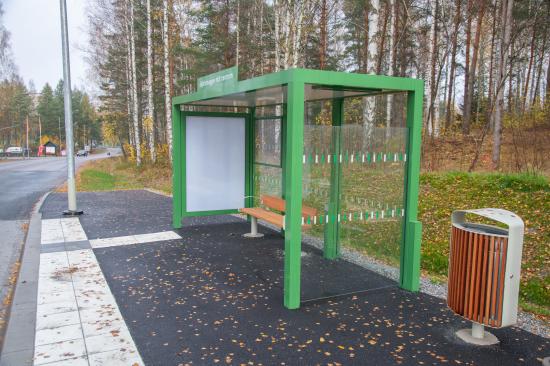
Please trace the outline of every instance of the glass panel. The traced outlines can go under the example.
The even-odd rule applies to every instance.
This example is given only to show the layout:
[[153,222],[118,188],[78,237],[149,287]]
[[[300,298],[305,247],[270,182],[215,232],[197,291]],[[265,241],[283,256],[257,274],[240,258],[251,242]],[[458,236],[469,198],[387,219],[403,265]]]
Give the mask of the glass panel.
[[367,129],[359,125],[342,126],[342,151],[343,163],[341,167],[340,211],[341,217],[339,236],[339,242],[342,247],[398,267],[400,258],[400,243],[402,231],[402,220],[404,211],[405,149],[408,132],[406,128],[375,128]]
[[269,117],[282,116],[283,114],[284,109],[284,105],[280,104],[276,105],[262,106],[255,107],[255,116],[258,117]]
[[[401,120],[406,105],[397,101],[397,95],[392,95],[390,105],[387,96],[345,99],[342,126],[332,126],[332,104],[325,102],[307,103],[304,133],[303,176],[303,211],[302,282],[302,300],[306,301],[395,286],[399,275],[400,248],[403,227],[404,205],[404,187],[408,130],[402,126]],[[388,120],[388,109],[392,113]]]
[[220,106],[200,105],[184,104],[179,106],[181,111],[196,112],[202,112],[223,113],[249,113],[250,108],[246,107],[232,106]]
[[304,138],[303,173],[303,206],[315,209],[318,213],[313,217],[304,217],[303,234],[307,240],[310,235],[309,242],[315,244],[317,247],[322,248],[325,229],[324,218],[329,208],[331,166],[328,161],[332,153],[331,149],[333,128],[330,126],[316,126],[306,125],[304,128]]
[[282,197],[282,168],[254,164],[254,188],[253,207],[261,207],[260,197],[263,195],[268,195],[278,197]]
[[281,118],[273,118],[271,119],[259,119],[255,120],[255,162],[260,163],[278,166],[281,166]]
[[198,100],[187,104],[233,106],[246,106],[250,107],[266,105],[282,104],[286,102],[286,98],[287,88],[286,85],[276,86],[227,95],[222,96],[215,98],[203,100]]

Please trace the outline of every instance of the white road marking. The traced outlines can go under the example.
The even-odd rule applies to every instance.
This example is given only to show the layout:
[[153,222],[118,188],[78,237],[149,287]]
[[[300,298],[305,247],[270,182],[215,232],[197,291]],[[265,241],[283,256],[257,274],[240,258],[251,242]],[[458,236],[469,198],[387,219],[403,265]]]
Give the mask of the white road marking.
[[[39,282],[38,287],[34,361],[35,365],[47,364],[51,366],[76,365],[143,365],[141,358],[103,274],[93,250],[89,249],[44,253],[40,254]],[[87,240],[86,235],[77,218],[42,220],[42,244],[58,243]],[[132,237],[134,241],[161,238],[172,238],[173,234],[160,233],[156,234],[146,234],[140,238]]]
[[140,244],[152,242],[181,239],[181,236],[176,233],[172,231],[164,231],[164,232],[141,234],[130,236],[123,236],[117,237],[96,239],[90,240],[90,245],[94,248],[102,248],[107,247],[129,245],[136,244]]

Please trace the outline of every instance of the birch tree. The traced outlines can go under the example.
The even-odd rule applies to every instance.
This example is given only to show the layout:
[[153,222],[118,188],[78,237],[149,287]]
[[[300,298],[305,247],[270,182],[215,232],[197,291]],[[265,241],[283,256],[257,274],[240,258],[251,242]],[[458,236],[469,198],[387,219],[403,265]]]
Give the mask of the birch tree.
[[146,7],[147,29],[147,106],[143,125],[147,135],[150,158],[153,163],[156,162],[155,139],[154,107],[153,82],[153,53],[152,36],[151,13],[151,0],[146,0]]
[[[397,8],[396,0],[390,0],[389,2],[392,15],[391,14],[389,37],[389,57],[388,76],[394,76],[394,71],[396,59],[396,49],[395,42],[396,38],[397,22],[398,21],[397,16],[398,15]],[[390,131],[392,115],[393,103],[393,94],[388,94],[386,102],[386,136],[389,137],[390,135]]]
[[138,111],[139,113],[139,108],[137,88],[136,57],[135,40],[136,36],[135,33],[134,4],[134,0],[129,0],[129,15],[130,37],[130,53],[131,61],[130,59],[131,69],[131,88],[133,107],[132,115],[133,121],[134,139],[135,143],[136,163],[139,167],[141,164],[141,143]]
[[169,0],[163,0],[163,22],[162,26],[163,56],[164,89],[164,103],[166,123],[166,133],[170,162],[172,159],[172,144],[173,140],[172,133],[172,120],[171,115],[172,111],[171,106],[171,88],[170,67],[170,63],[169,56],[170,58],[169,31]]
[[[372,74],[376,74],[376,69],[377,51],[378,45],[376,41],[376,36],[378,32],[378,26],[380,5],[379,0],[371,0],[370,4],[370,8],[366,5],[366,10],[369,14],[366,19],[367,23],[365,26],[368,27],[368,53],[366,65],[367,73]],[[370,139],[372,136],[374,125],[375,100],[374,97],[364,97],[364,123],[366,136],[366,140]]]

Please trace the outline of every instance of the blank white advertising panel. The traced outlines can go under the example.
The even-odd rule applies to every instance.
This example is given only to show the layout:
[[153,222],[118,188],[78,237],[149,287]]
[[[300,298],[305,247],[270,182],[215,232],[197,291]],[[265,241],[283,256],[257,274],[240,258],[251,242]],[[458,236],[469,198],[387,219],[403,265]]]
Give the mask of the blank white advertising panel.
[[245,185],[245,118],[236,117],[215,117],[187,116],[186,121],[186,212],[192,212],[217,210],[236,209],[244,207]]

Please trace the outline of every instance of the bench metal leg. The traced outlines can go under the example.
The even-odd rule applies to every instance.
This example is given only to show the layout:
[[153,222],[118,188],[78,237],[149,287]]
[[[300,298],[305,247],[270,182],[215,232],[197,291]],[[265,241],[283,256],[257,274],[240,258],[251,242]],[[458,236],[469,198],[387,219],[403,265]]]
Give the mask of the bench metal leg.
[[260,233],[258,233],[257,226],[257,218],[252,216],[251,219],[251,232],[249,233],[244,234],[243,236],[247,238],[259,238],[264,236],[264,234]]

